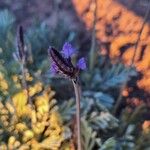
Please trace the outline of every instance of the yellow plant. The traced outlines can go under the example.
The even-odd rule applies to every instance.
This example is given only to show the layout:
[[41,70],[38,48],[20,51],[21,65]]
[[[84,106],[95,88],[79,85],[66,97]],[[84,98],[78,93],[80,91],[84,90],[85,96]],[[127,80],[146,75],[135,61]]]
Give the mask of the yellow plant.
[[4,103],[0,102],[0,150],[7,150],[5,149],[13,150],[17,149],[18,150],[59,150],[63,147],[65,147],[61,150],[72,150],[69,146],[66,141],[67,140],[65,136],[67,131],[65,126],[63,124],[60,115],[57,110],[56,101],[53,97],[55,93],[49,88],[43,89],[42,83],[38,83],[29,88],[29,94],[32,101],[33,105],[28,103],[28,95],[25,90],[21,91],[16,94],[11,98]]
[[4,77],[4,76],[0,71],[0,91],[1,91],[5,94],[7,94],[8,84]]

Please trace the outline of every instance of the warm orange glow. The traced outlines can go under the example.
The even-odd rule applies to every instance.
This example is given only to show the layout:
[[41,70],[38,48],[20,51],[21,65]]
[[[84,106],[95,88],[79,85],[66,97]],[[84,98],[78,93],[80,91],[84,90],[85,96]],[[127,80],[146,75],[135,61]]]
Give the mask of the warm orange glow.
[[144,133],[150,133],[150,120],[146,120],[146,122],[145,120],[142,126]]
[[129,94],[128,90],[126,89],[124,89],[122,93],[123,96],[127,97]]
[[[102,42],[100,43],[106,42],[110,42],[110,56],[113,58],[120,55],[121,53],[122,47],[127,47],[125,46],[129,45],[125,50],[122,55],[122,59],[126,64],[130,64],[134,51],[134,45],[138,37],[138,34],[141,28],[143,20],[143,18],[137,15],[133,11],[129,10],[122,5],[113,0],[97,0],[97,15],[98,21],[96,25],[97,34],[96,32],[96,34],[97,38]],[[148,72],[148,69],[150,69],[150,35],[149,37],[150,29],[150,24],[146,23],[139,43],[137,53],[135,59],[135,65],[138,71],[141,71],[144,75],[143,79],[138,82],[138,87],[142,88],[148,92],[150,91],[150,72]],[[93,12],[95,7],[94,4],[94,0],[90,6],[89,4],[90,0],[73,0],[73,2],[77,12],[82,19],[86,24],[87,28],[91,28],[93,24]],[[109,30],[112,29],[112,31],[111,35],[107,35],[106,31],[107,29],[107,25],[109,25]],[[89,11],[85,11],[88,7],[89,5]],[[103,50],[103,54],[107,52]]]
[[138,80],[138,84],[137,82],[138,86],[146,90],[146,91],[150,91],[150,70],[145,70],[144,72],[143,70],[144,75],[143,79],[139,81]]

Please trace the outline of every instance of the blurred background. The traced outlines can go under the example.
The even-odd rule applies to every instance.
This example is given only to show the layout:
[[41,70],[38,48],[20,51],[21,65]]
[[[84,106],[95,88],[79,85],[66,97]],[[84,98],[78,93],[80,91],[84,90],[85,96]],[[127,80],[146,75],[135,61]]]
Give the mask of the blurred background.
[[[50,45],[55,47],[60,51],[65,42],[70,42],[78,51],[78,55],[74,56],[74,61],[79,57],[84,56],[87,61],[87,71],[81,72],[82,94],[82,100],[81,105],[83,120],[82,131],[83,129],[83,149],[88,150],[150,150],[150,53],[150,1],[148,0],[60,0],[28,0],[24,1],[12,0],[0,0],[0,95],[1,104],[7,111],[7,101],[11,104],[11,100],[16,94],[24,89],[29,91],[29,96],[34,102],[35,108],[43,104],[36,105],[36,96],[48,91],[47,88],[50,88],[56,92],[55,97],[57,100],[58,112],[63,123],[57,125],[67,127],[67,136],[59,142],[56,149],[72,150],[76,148],[73,118],[75,112],[73,96],[73,88],[70,81],[55,77],[50,72],[50,63],[47,54],[47,50]],[[14,136],[15,141],[19,142],[17,149],[21,149],[21,145],[31,145],[26,149],[34,149],[33,143],[39,143],[39,148],[45,148],[40,145],[45,139],[44,133],[48,127],[45,125],[38,136],[33,129],[32,125],[25,119],[25,123],[32,134],[32,136],[27,139],[19,141],[19,137],[15,134],[21,132],[20,136],[25,138],[24,132],[28,130],[16,131],[16,123],[21,122],[19,118],[13,125],[14,129],[4,132],[5,125],[0,124],[0,142],[3,147],[0,149],[5,149],[6,144],[10,150],[12,148],[10,137]],[[17,50],[17,30],[20,25],[23,27],[24,35],[24,47],[26,55],[25,66],[25,78],[26,88],[22,84],[23,76],[19,61],[13,57]],[[27,99],[24,104],[15,101],[13,103],[14,108],[26,105],[28,105]],[[30,95],[30,85],[36,92]],[[39,81],[41,86],[41,90],[34,88],[37,83],[39,87]],[[8,122],[13,119],[7,116],[5,120]],[[51,108],[45,112],[51,113]],[[21,97],[17,100],[23,101]],[[36,109],[34,113],[39,113]],[[45,107],[51,104],[47,103]],[[19,112],[16,112],[17,118]]]

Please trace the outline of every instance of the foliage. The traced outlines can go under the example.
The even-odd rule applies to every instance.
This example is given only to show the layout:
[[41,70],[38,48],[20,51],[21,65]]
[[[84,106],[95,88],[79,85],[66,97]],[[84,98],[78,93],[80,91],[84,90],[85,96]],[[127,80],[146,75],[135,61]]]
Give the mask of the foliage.
[[[113,105],[119,94],[119,91],[122,85],[129,81],[131,78],[137,76],[137,72],[136,72],[135,68],[129,68],[125,67],[122,63],[116,62],[117,63],[112,63],[110,59],[109,62],[106,58],[106,56],[99,55],[97,59],[96,65],[94,69],[90,72],[88,71],[83,73],[81,77],[83,84],[85,84],[85,90],[83,93],[83,95],[93,97],[97,99],[97,100],[108,108],[112,108]],[[115,90],[115,94],[114,92]]]
[[26,91],[22,91],[14,95],[14,96],[4,103],[0,102],[0,128],[1,126],[0,135],[0,149],[4,150],[8,148],[9,149],[20,149],[18,150],[25,149],[51,149],[55,150],[59,149],[64,141],[70,137],[66,136],[69,131],[62,123],[62,121],[60,115],[57,110],[56,101],[53,97],[55,93],[56,92],[52,91],[49,87],[43,90],[42,91],[43,87],[41,83],[38,83],[33,86],[29,88],[29,92],[32,99],[33,102],[34,100],[34,105],[32,105],[28,104],[27,100],[28,100]]
[[[50,43],[52,43],[58,48],[62,47],[63,43],[68,40],[69,42],[73,41],[75,37],[75,34],[72,30],[72,32],[66,28],[66,24],[62,19],[58,21],[62,23],[61,24],[57,24],[55,27],[51,28],[44,22],[39,23],[35,23],[35,25],[30,27],[25,33],[25,51],[26,49],[28,55],[27,60],[27,64],[28,68],[31,68],[30,72],[40,70],[45,73],[48,69],[49,65],[48,67],[49,62],[47,56],[47,50],[49,46]],[[0,64],[4,65],[9,71],[12,74],[19,73],[18,66],[16,62],[13,57],[13,52],[15,51],[16,47],[16,34],[14,29],[15,25],[15,16],[7,10],[3,10],[1,11],[0,12],[0,29],[1,27],[0,36]],[[35,65],[30,65],[33,64]]]
[[[7,10],[0,11],[0,96],[0,149],[38,149],[71,150],[75,150],[75,145],[73,139],[75,133],[71,127],[75,113],[75,100],[72,98],[65,100],[58,97],[61,101],[57,104],[55,99],[53,97],[55,92],[48,86],[49,80],[54,81],[53,87],[57,88],[56,90],[64,95],[68,95],[68,93],[63,93],[64,88],[64,87],[61,81],[57,82],[48,72],[49,64],[47,56],[47,47],[52,43],[57,49],[61,48],[64,41],[70,41],[76,43],[75,38],[78,33],[75,33],[67,28],[65,22],[63,20],[59,20],[57,25],[50,29],[45,22],[35,24],[35,25],[26,29],[25,34],[25,48],[28,54],[27,61],[27,66],[26,81],[28,85],[28,89],[24,90],[21,83],[22,78],[20,66],[14,59],[12,55],[15,50],[15,42],[16,37],[14,28],[15,26],[15,17]],[[120,93],[121,86],[133,77],[137,75],[135,68],[128,68],[120,62],[112,62],[107,56],[97,55],[94,63],[95,65],[92,71],[86,71],[81,74],[81,82],[83,86],[83,91],[81,103],[81,113],[82,117],[81,121],[83,150],[135,150],[149,150],[150,139],[149,120],[146,123],[142,118],[142,114],[147,111],[147,107],[143,105],[133,113],[127,108],[123,109],[117,117],[112,114],[115,103]],[[28,102],[29,96],[34,104]],[[79,43],[76,47],[80,47]],[[60,95],[56,92],[56,96]]]
[[[81,106],[82,122],[82,128],[81,128],[83,132],[82,131],[83,145],[84,149],[92,150],[96,145],[100,147],[101,143],[101,139],[102,133],[101,136],[99,134],[102,130],[106,132],[107,131],[112,130],[118,127],[118,120],[110,114],[106,107],[104,106],[99,103],[99,105],[97,105],[95,99],[87,98],[89,97],[84,97],[81,102]],[[72,118],[75,113],[75,101],[72,99],[71,99],[67,102],[63,103],[59,109],[60,114],[62,114],[63,119],[66,123],[67,122]],[[93,110],[94,108],[94,112]]]
[[117,149],[115,148],[116,142],[114,138],[108,138],[110,139],[106,140],[99,150],[108,150]]
[[97,138],[97,133],[94,131],[93,130],[89,125],[87,121],[83,119],[82,122],[81,130],[82,128],[81,132],[82,130],[82,141],[83,139],[82,143],[85,143],[83,145],[83,149],[86,150],[92,150],[95,146],[96,145],[100,145],[101,141],[100,142],[100,138]]

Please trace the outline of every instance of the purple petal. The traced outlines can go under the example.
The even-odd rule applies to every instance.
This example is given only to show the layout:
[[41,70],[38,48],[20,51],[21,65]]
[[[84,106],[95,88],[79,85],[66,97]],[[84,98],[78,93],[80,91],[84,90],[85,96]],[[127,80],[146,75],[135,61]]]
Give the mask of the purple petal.
[[70,43],[66,42],[63,46],[62,52],[65,58],[68,58],[72,56],[75,52],[75,50]]
[[83,57],[79,59],[77,63],[77,67],[80,69],[85,70],[86,68],[86,64],[85,57],[84,59]]
[[52,74],[56,74],[58,72],[58,68],[54,62],[52,62],[50,70]]

